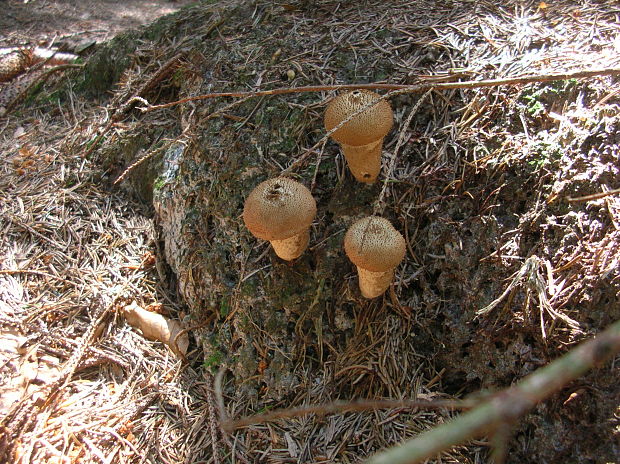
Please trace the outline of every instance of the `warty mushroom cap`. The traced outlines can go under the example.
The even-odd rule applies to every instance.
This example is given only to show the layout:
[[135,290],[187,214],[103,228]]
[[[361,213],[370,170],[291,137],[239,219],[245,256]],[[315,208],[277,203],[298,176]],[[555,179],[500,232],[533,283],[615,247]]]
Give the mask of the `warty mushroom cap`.
[[266,240],[283,240],[298,234],[310,226],[316,215],[316,203],[309,190],[303,185],[289,178],[279,177],[262,182],[251,192],[245,202],[243,216],[244,221],[247,227],[254,236]]
[[[385,100],[381,100],[353,118],[331,135],[336,141],[347,145],[358,146],[366,145],[377,141],[385,137],[392,127],[393,121],[393,114],[390,104]],[[371,102],[380,98],[379,94],[366,90],[355,90],[338,95],[330,102],[325,112],[324,119],[325,130],[329,131],[353,114]]]
[[397,231],[387,219],[381,217],[371,216],[359,220],[352,225],[346,233],[344,243],[345,251],[350,260],[357,266],[372,272],[384,272],[394,268],[401,262],[405,255],[406,251],[405,241],[401,234]]

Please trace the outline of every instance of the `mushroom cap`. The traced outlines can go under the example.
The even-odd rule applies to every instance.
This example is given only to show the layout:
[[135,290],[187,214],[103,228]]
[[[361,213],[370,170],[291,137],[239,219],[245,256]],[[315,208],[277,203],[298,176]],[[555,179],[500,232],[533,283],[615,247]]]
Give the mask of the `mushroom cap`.
[[[368,108],[332,134],[335,141],[348,145],[357,146],[369,144],[385,137],[392,127],[393,121],[393,113],[390,105],[386,100],[382,100]],[[379,99],[380,95],[374,92],[366,90],[356,90],[338,95],[330,102],[325,112],[324,119],[325,130],[329,131],[351,115],[373,101]]]
[[245,202],[243,215],[244,223],[253,235],[264,240],[283,240],[298,234],[310,226],[316,214],[316,203],[309,190],[303,185],[289,178],[279,177],[262,182],[250,193]]
[[406,250],[404,238],[392,225],[386,218],[372,216],[358,220],[347,231],[344,242],[345,251],[350,260],[357,266],[372,272],[383,272],[395,268],[404,258]]

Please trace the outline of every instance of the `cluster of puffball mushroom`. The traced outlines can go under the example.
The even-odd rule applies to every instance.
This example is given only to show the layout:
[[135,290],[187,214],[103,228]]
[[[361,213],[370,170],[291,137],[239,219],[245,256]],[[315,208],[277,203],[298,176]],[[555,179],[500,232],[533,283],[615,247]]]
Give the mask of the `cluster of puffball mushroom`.
[[[243,217],[246,226],[255,237],[270,241],[277,256],[288,261],[296,259],[301,256],[308,246],[310,236],[309,229],[316,215],[316,203],[310,192],[303,184],[286,177],[278,177],[262,182],[247,197],[244,208]],[[340,95],[333,99],[326,110],[324,121],[327,132],[332,130],[344,121],[347,121],[331,135],[340,145],[351,172],[359,182],[374,183],[380,171],[383,140],[392,127],[393,117],[391,106],[376,93],[362,90],[355,90]],[[388,289],[394,277],[394,271],[406,254],[405,240],[386,218],[370,216],[361,219],[352,224],[345,235],[344,248],[348,257],[357,268],[360,291],[365,298],[374,298],[380,296]]]

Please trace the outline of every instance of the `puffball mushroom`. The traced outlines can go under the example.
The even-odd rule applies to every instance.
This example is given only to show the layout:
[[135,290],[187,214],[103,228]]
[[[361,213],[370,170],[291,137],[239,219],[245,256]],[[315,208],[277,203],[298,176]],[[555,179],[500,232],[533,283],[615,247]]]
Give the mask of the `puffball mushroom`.
[[362,295],[367,298],[374,298],[384,293],[392,282],[394,275],[394,270],[404,257],[406,251],[404,238],[392,225],[388,220],[380,217],[372,216],[358,220],[347,231],[344,242],[345,251],[350,260],[356,265],[359,278],[359,285]]
[[[381,155],[384,138],[391,129],[393,122],[393,113],[389,103],[385,100],[381,100],[360,113],[332,134],[332,138],[339,143],[352,173],[358,181],[366,183],[373,183],[379,174],[381,166]],[[379,94],[366,90],[356,90],[339,95],[334,98],[327,107],[324,118],[325,129],[329,131],[365,106],[380,98]]]
[[316,203],[309,190],[303,185],[289,178],[279,177],[262,182],[249,195],[245,202],[243,216],[245,225],[255,237],[270,241],[276,254],[284,260],[292,260],[297,258],[306,250],[309,240],[309,228],[316,215]]

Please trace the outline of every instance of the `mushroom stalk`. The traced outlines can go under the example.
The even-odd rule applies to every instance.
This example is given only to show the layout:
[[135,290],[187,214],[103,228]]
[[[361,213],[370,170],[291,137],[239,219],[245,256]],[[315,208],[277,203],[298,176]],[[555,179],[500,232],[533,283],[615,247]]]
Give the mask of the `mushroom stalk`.
[[354,146],[341,143],[341,147],[349,168],[357,181],[365,183],[374,183],[379,175],[381,167],[381,157],[383,142],[383,138],[377,141],[366,145]]
[[350,227],[345,235],[344,244],[346,254],[357,268],[360,291],[365,298],[374,298],[383,294],[389,287],[394,277],[394,270],[403,259],[406,251],[406,246],[404,238],[392,225],[389,221],[380,217],[372,216],[358,220]]
[[389,287],[394,277],[394,269],[379,272],[370,271],[357,266],[359,281],[359,287],[362,294],[365,298],[374,298],[383,294]]
[[270,242],[277,256],[288,261],[295,259],[302,255],[308,245],[310,236],[308,228],[300,233],[288,238],[279,240],[271,240]]

